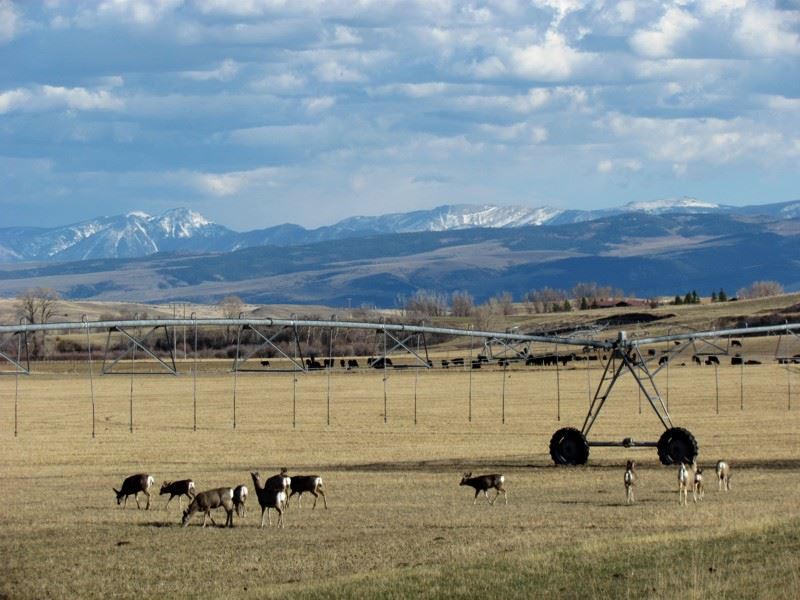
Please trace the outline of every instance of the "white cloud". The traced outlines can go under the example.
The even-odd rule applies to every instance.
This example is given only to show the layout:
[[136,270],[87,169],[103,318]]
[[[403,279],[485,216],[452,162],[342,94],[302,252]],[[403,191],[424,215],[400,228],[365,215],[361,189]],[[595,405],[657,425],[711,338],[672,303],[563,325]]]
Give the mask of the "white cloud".
[[97,13],[101,16],[110,16],[116,19],[125,20],[130,19],[138,24],[147,25],[154,23],[183,4],[183,0],[105,0],[98,5]]
[[669,6],[665,12],[652,29],[639,29],[631,36],[631,45],[635,51],[645,56],[652,57],[669,57],[674,54],[675,46],[688,36],[688,35],[701,24],[694,16],[676,6]]
[[779,11],[754,4],[749,4],[743,12],[741,22],[735,34],[736,39],[754,56],[800,56],[800,35],[798,31],[800,24],[800,11]]
[[18,11],[12,0],[0,0],[0,43],[7,43],[14,39],[19,30],[21,19]]
[[235,78],[239,71],[239,66],[234,60],[225,59],[216,69],[187,71],[182,72],[180,76],[197,81],[205,81],[214,80],[227,82]]
[[358,71],[342,64],[336,61],[330,60],[319,64],[314,70],[316,77],[323,82],[338,82],[342,83],[349,82],[353,83],[357,82],[361,82],[365,80],[365,76]]
[[21,88],[0,93],[0,114],[17,111],[26,112],[41,112],[50,110],[67,109],[81,111],[104,110],[119,110],[123,108],[125,102],[104,89],[90,90],[80,87],[72,88],[44,85],[33,88]]
[[635,172],[641,170],[642,166],[641,162],[637,159],[630,159],[620,158],[618,159],[604,159],[598,162],[597,167],[597,171],[602,174],[606,174],[615,171],[622,171]]
[[512,70],[526,78],[548,81],[566,81],[587,58],[570,46],[563,35],[553,30],[548,30],[542,43],[514,49],[511,54]]
[[276,176],[280,173],[280,169],[269,167],[262,167],[257,169],[220,173],[194,173],[190,175],[190,180],[195,187],[206,193],[219,197],[233,196],[249,188],[258,187],[273,187],[277,186]]
[[327,110],[333,106],[336,102],[335,98],[328,96],[323,97],[317,97],[304,99],[303,103],[306,108],[307,112],[312,113],[322,112]]

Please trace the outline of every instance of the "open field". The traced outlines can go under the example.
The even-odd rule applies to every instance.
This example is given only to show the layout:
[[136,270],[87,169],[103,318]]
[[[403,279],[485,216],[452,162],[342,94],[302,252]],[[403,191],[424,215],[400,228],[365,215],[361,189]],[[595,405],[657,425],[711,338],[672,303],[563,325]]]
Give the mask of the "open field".
[[[391,371],[384,385],[381,371],[300,374],[223,373],[207,363],[196,378],[197,431],[193,431],[194,378],[183,370],[182,375],[94,376],[97,437],[92,439],[90,381],[83,365],[62,364],[26,377],[0,376],[0,597],[194,597],[205,591],[212,597],[319,596],[456,596],[665,597],[691,597],[800,597],[800,517],[797,494],[800,465],[800,369],[775,365],[719,368],[720,414],[716,415],[716,380],[713,367],[677,367],[670,369],[669,406],[675,423],[691,430],[700,441],[700,465],[710,469],[719,457],[733,463],[732,492],[718,493],[712,475],[702,504],[678,507],[675,469],[659,466],[654,449],[592,449],[588,467],[554,468],[546,447],[556,428],[581,424],[600,371],[582,364],[559,370],[561,421],[557,420],[555,369]],[[251,497],[249,515],[232,530],[199,527],[199,517],[186,529],[179,528],[179,508],[162,509],[166,497],[156,498],[150,511],[117,508],[111,488],[131,472],[149,471],[160,481],[192,476],[200,489],[249,482],[250,470],[274,473],[283,465],[295,474],[315,472],[325,479],[330,510],[290,507],[284,529],[258,529],[258,503]],[[630,378],[620,381],[590,439],[657,439],[661,426],[646,405],[639,415],[638,396]],[[509,505],[472,505],[472,491],[457,485],[462,471],[503,471],[508,480]],[[636,505],[625,507],[622,474],[628,457],[640,464]],[[19,436],[13,437],[15,388]],[[234,384],[236,388],[236,430],[232,429]],[[472,421],[467,420],[472,385]]]

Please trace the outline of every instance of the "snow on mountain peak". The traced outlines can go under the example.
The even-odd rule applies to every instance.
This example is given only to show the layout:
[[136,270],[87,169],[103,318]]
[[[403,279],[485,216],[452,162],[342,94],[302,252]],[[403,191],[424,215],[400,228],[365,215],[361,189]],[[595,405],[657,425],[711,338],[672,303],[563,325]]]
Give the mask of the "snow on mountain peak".
[[712,202],[702,201],[695,198],[687,197],[681,198],[663,199],[659,200],[631,202],[625,205],[625,209],[635,211],[651,213],[655,214],[682,209],[693,211],[702,211],[719,209],[720,205]]

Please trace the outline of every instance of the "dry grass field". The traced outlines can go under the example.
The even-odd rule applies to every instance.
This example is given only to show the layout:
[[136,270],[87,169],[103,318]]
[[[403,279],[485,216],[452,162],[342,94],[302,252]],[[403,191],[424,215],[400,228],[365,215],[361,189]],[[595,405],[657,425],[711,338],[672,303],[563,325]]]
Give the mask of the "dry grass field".
[[[700,444],[700,462],[709,477],[704,501],[679,507],[675,468],[660,466],[654,449],[593,448],[587,467],[554,468],[546,448],[557,427],[581,425],[600,371],[583,363],[564,369],[514,367],[508,370],[389,371],[386,382],[381,371],[293,374],[227,373],[228,363],[203,364],[196,381],[197,431],[193,431],[195,381],[186,363],[179,375],[93,376],[97,436],[93,440],[90,381],[84,365],[43,365],[30,376],[0,375],[0,598],[188,597],[511,597],[800,598],[800,370],[773,364],[741,368],[723,365],[719,368],[719,415],[713,367],[673,367],[669,376],[669,407],[676,424],[692,430]],[[200,489],[250,482],[249,471],[272,474],[285,465],[295,474],[318,473],[325,481],[330,509],[290,506],[283,529],[258,527],[260,512],[252,495],[247,519],[235,519],[235,529],[201,528],[199,517],[182,529],[176,500],[164,511],[165,497],[154,497],[150,511],[117,507],[112,490],[127,475],[145,470],[161,481],[192,476]],[[590,437],[594,439],[658,439],[660,426],[627,378],[615,390]],[[472,490],[458,485],[463,470],[506,474],[509,505],[472,504]],[[622,482],[625,460],[631,457],[640,465],[636,504],[626,507]],[[732,491],[718,493],[712,466],[721,457],[733,464]],[[560,393],[560,422],[557,418],[557,376]],[[16,396],[18,436],[13,434]],[[472,386],[472,421],[467,420]],[[235,385],[236,429],[232,426]],[[658,380],[666,394],[664,372]]]

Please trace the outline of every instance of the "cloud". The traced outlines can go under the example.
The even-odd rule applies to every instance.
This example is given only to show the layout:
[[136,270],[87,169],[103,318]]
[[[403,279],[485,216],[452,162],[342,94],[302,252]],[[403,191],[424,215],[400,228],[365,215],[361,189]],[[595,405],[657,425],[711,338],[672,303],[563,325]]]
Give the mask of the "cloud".
[[42,112],[52,110],[67,109],[81,111],[106,110],[121,110],[124,106],[124,102],[105,89],[91,90],[82,87],[70,88],[55,86],[44,85],[33,88],[20,88],[0,93],[0,114],[15,112]]
[[641,170],[642,166],[641,162],[637,159],[604,159],[598,162],[597,167],[597,172],[604,174],[610,173],[614,171],[622,171],[635,172]]
[[130,20],[141,25],[149,25],[159,20],[182,5],[184,0],[105,0],[98,5],[97,16],[108,16],[121,21]]
[[734,36],[752,56],[800,56],[800,35],[797,31],[800,27],[800,10],[796,9],[792,11],[779,11],[757,5],[749,5],[743,10],[740,24]]
[[276,183],[276,177],[281,170],[271,167],[262,167],[255,169],[222,173],[194,173],[190,175],[190,182],[198,189],[213,196],[222,197],[232,196],[252,187],[275,187]]
[[15,38],[19,30],[21,22],[20,15],[14,3],[10,0],[0,0],[0,43],[5,43],[9,42]]
[[669,57],[674,55],[677,45],[701,24],[693,15],[676,6],[669,6],[654,27],[649,29],[639,29],[631,36],[631,45],[636,52],[648,57]]
[[581,65],[586,62],[587,57],[570,46],[563,35],[553,30],[547,30],[543,42],[514,49],[511,53],[511,69],[522,77],[535,80],[550,81],[567,81]]
[[208,70],[203,70],[185,71],[181,73],[182,77],[198,81],[205,81],[214,80],[227,82],[235,78],[239,71],[239,66],[234,60],[226,59],[216,68]]

